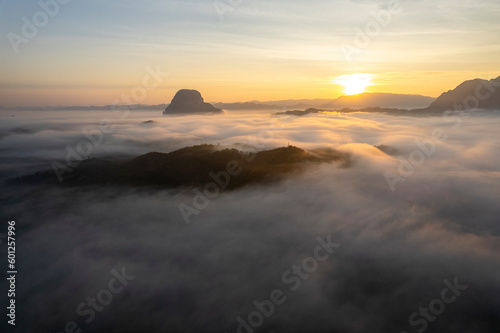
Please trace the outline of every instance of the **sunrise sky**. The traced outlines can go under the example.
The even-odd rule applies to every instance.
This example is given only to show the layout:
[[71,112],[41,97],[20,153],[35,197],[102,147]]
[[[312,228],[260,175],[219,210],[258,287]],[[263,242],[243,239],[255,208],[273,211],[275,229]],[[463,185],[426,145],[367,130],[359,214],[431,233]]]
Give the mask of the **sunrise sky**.
[[[435,97],[465,80],[478,77],[488,79],[500,76],[500,2],[496,0],[424,0],[402,1],[399,9],[388,11],[394,1],[372,0],[299,1],[295,0],[171,0],[161,1],[61,0],[57,12],[44,24],[44,14],[37,15],[42,9],[38,1],[0,0],[0,106],[95,105],[111,104],[118,98],[140,84],[147,73],[146,67],[159,67],[170,75],[141,102],[147,104],[169,103],[176,90],[183,88],[199,89],[207,101],[218,102],[312,98],[335,98],[345,93],[345,87],[339,84],[339,76],[355,74],[370,74],[372,79],[365,91],[421,94]],[[347,44],[356,47],[355,39],[357,32],[378,25],[380,32],[372,33],[368,44],[361,46],[349,62],[342,50]],[[38,31],[28,38],[23,35],[23,24],[39,19]],[[381,23],[375,23],[374,13],[383,10],[392,14]],[[15,47],[14,35],[26,38]],[[57,0],[44,0],[40,3],[52,3]]]

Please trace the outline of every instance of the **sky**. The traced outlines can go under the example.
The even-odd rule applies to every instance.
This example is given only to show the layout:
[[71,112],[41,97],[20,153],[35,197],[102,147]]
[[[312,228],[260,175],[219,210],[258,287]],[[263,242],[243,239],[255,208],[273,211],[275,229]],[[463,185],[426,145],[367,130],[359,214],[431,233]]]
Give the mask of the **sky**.
[[[166,73],[156,87],[147,90],[145,95],[127,101],[151,104],[169,103],[176,91],[183,88],[198,89],[207,101],[214,102],[316,98],[335,98],[344,94],[345,87],[336,83],[339,77],[355,74],[369,74],[372,80],[366,91],[420,94],[435,97],[468,79],[479,78],[490,79],[500,76],[500,20],[500,3],[496,0],[400,0],[338,0],[334,1],[262,0],[167,0],[163,1],[57,0],[26,1],[0,0],[0,106],[103,105],[128,102],[121,96],[131,95],[134,88],[142,85],[150,67]],[[29,25],[34,25],[35,31],[29,29]]]

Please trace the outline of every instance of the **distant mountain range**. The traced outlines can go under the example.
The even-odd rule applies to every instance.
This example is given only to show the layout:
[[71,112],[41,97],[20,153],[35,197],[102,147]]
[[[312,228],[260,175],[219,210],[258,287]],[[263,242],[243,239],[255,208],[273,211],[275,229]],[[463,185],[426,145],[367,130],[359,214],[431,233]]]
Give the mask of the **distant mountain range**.
[[433,102],[435,98],[419,95],[385,93],[362,93],[362,94],[346,96],[342,96],[336,99],[324,106],[326,108],[340,109],[343,108],[363,108],[370,107],[393,108],[401,108],[406,109],[421,108],[427,106]]
[[356,95],[344,96],[334,99],[311,99],[289,100],[260,102],[256,101],[241,103],[212,103],[216,107],[229,110],[252,110],[261,109],[269,110],[298,109],[315,108],[327,110],[337,110],[345,108],[363,108],[367,107],[396,108],[412,109],[415,108],[425,108],[433,102],[435,98],[419,95],[384,93],[363,93]]
[[[258,101],[227,103],[211,103],[214,108],[209,108],[213,112],[219,112],[215,109],[238,110],[271,110],[277,112],[292,110],[303,110],[312,108],[320,110],[331,111],[346,109],[353,111],[362,109],[375,111],[381,109],[405,110],[413,112],[421,112],[428,113],[443,112],[448,110],[476,108],[481,109],[500,109],[500,77],[491,80],[477,79],[465,81],[454,89],[442,94],[436,99],[431,97],[419,95],[386,93],[364,93],[356,95],[342,96],[335,99],[298,99],[294,100]],[[170,104],[149,105],[139,104],[124,106],[109,105],[101,106],[70,106],[2,108],[16,110],[72,110],[76,111],[95,110],[110,110],[127,107],[131,110],[165,110]],[[165,113],[177,113],[168,111]]]
[[[430,97],[419,95],[396,94],[388,93],[363,93],[358,95],[344,96],[334,99],[308,99],[272,101],[262,102],[258,101],[227,103],[210,103],[215,107],[207,111],[218,112],[215,108],[229,110],[259,110],[282,111],[298,109],[316,108],[326,110],[337,110],[345,108],[363,108],[368,107],[397,108],[411,109],[412,108],[424,108],[431,104],[435,99]],[[51,110],[85,111],[110,110],[125,108],[132,110],[165,110],[170,107],[170,104],[147,105],[143,104],[135,104],[124,106],[111,105],[97,106],[65,106],[43,107],[25,107],[9,108],[7,109],[32,111]],[[177,107],[175,111],[166,111],[165,114],[182,113]]]
[[314,107],[310,107],[304,111],[298,110],[279,112],[273,113],[276,115],[289,115],[302,116],[323,111],[357,112],[382,112],[390,114],[426,115],[440,113],[447,111],[457,111],[475,109],[500,110],[500,76],[495,79],[488,80],[480,79],[469,80],[460,84],[454,89],[442,94],[436,99],[431,99],[430,106],[418,108],[412,107],[403,107],[402,105],[414,105],[418,103],[423,103],[428,97],[417,95],[367,93],[349,96],[342,96],[320,108]]

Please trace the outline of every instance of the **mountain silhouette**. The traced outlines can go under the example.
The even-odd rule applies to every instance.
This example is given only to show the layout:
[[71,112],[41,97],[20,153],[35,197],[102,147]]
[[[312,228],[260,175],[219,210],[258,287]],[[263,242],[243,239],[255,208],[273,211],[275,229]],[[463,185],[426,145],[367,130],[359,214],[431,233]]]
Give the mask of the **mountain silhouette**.
[[200,92],[196,90],[182,89],[176,93],[169,106],[165,110],[162,114],[179,114],[200,113],[213,112],[218,113],[223,111],[215,107],[208,103],[205,103],[203,98]]
[[234,149],[222,149],[218,146],[205,144],[181,149],[168,153],[151,152],[137,157],[131,160],[119,161],[100,158],[93,158],[82,161],[80,165],[71,172],[64,175],[62,184],[57,179],[53,170],[49,170],[8,180],[6,184],[12,184],[70,186],[79,186],[98,185],[168,187],[166,188],[203,186],[214,181],[214,176],[223,172],[227,173],[228,165],[232,163],[232,168],[241,170],[237,175],[233,176],[224,188],[229,190],[240,188],[247,185],[281,180],[286,176],[303,170],[309,165],[336,161],[346,168],[351,163],[349,154],[331,149],[316,149],[308,151],[292,146],[284,147],[253,153],[247,153]]
[[469,109],[500,109],[500,76],[495,79],[489,80],[479,79],[469,80],[462,83],[454,89],[444,93],[440,96],[427,108],[424,110],[436,112],[443,112],[449,110],[459,111]]

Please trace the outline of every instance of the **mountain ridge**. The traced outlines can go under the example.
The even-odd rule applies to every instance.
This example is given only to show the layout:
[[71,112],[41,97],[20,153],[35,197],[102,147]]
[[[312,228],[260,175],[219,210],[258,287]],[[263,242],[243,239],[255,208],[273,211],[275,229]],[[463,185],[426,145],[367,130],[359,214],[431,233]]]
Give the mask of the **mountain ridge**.
[[460,83],[457,87],[442,94],[425,110],[437,112],[442,112],[450,110],[457,111],[475,109],[500,109],[500,76],[494,79],[486,80],[477,78]]
[[[266,110],[283,111],[305,109],[315,109],[329,111],[348,109],[352,110],[369,109],[392,109],[405,110],[410,112],[435,113],[451,110],[476,108],[481,109],[500,109],[500,76],[494,79],[488,80],[478,78],[464,81],[454,88],[442,93],[438,98],[415,94],[407,94],[366,92],[362,94],[343,96],[333,99],[293,99],[269,101],[255,101],[227,103],[219,102],[205,103],[200,95],[201,100],[198,104],[201,108],[201,112],[222,112],[221,109],[232,110]],[[87,106],[62,106],[30,107],[2,107],[1,110],[25,110],[29,111],[48,110],[61,111],[65,110],[74,111],[97,110],[113,110],[126,108],[130,110],[170,110],[170,104],[163,104],[149,105],[143,104],[121,105]],[[185,112],[167,112],[166,114],[174,113],[179,114]]]
[[230,163],[233,170],[240,169],[238,173],[230,177],[230,181],[224,188],[231,190],[254,184],[278,181],[291,174],[302,171],[309,165],[314,165],[336,161],[347,167],[351,164],[350,154],[327,148],[307,151],[298,147],[290,146],[250,153],[231,148],[222,148],[215,145],[206,144],[182,148],[169,153],[151,152],[141,155],[130,160],[114,161],[103,158],[93,158],[82,161],[80,165],[65,175],[61,184],[57,179],[54,170],[48,170],[7,180],[6,184],[69,186],[105,185],[116,186],[142,186],[170,188],[203,186],[214,181],[221,172],[229,173]]
[[404,108],[408,109],[415,108],[422,108],[427,106],[433,102],[436,98],[415,94],[379,93],[366,92],[361,94],[340,96],[334,99],[292,99],[284,100],[266,101],[262,102],[258,101],[227,103],[218,102],[213,104],[214,106],[230,110],[264,109],[267,110],[293,109],[301,109],[314,108],[331,110],[332,109],[374,107],[389,108]]

